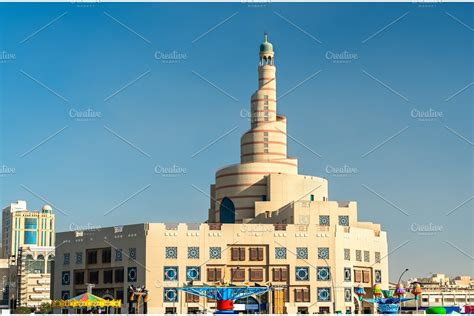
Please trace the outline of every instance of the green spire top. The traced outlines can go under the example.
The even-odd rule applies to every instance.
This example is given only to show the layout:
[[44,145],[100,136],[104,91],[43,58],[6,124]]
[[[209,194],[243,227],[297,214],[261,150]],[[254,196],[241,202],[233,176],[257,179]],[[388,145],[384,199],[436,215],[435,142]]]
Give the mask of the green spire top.
[[265,53],[269,53],[273,52],[273,46],[268,40],[268,35],[265,31],[264,36],[264,41],[260,46],[260,52]]

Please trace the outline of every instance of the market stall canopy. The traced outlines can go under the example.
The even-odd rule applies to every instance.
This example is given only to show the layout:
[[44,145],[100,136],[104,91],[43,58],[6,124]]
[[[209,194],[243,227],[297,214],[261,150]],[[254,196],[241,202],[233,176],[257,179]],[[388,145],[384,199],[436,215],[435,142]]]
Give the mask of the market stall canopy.
[[70,307],[74,308],[89,307],[121,307],[121,300],[107,300],[94,295],[90,293],[84,293],[77,296],[67,300],[53,300],[52,305],[53,308],[65,308]]

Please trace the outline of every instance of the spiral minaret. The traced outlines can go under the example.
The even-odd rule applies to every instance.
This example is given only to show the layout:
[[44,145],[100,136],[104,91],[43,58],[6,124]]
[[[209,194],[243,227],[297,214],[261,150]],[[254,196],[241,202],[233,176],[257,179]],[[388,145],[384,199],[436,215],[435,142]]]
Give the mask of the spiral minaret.
[[217,171],[215,185],[211,185],[211,204],[209,218],[209,222],[219,222],[223,223],[242,222],[255,217],[255,203],[259,201],[267,201],[268,191],[266,178],[270,174],[297,174],[297,159],[287,157],[286,117],[277,114],[276,79],[275,59],[273,46],[268,40],[266,33],[263,42],[260,46],[258,72],[258,88],[251,97],[251,128],[241,138],[241,162],[221,169]]

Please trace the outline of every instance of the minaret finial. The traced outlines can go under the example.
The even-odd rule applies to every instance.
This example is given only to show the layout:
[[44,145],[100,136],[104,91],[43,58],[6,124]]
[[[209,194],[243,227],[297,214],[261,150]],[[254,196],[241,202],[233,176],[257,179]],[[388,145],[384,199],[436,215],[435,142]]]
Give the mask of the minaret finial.
[[264,42],[268,42],[268,33],[266,32],[264,32]]

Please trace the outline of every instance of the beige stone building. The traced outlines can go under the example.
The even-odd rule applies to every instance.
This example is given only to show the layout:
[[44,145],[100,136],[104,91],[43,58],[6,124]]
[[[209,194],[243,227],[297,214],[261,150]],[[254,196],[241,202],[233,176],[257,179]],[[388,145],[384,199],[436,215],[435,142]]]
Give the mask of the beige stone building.
[[[298,160],[287,156],[286,117],[277,113],[276,101],[275,56],[272,44],[265,38],[260,47],[258,71],[258,88],[251,98],[251,128],[242,137],[240,163],[217,170],[215,182],[210,189],[211,204],[207,224],[166,224],[150,223],[62,233],[57,234],[56,262],[54,280],[54,298],[67,298],[85,292],[87,283],[96,284],[92,291],[100,296],[124,299],[123,311],[126,311],[126,289],[128,285],[145,286],[149,291],[148,313],[191,313],[214,309],[216,303],[181,293],[177,288],[188,282],[198,286],[225,280],[238,285],[270,284],[284,290],[285,310],[289,313],[355,312],[358,306],[354,292],[354,286],[363,285],[369,296],[374,283],[380,283],[384,289],[388,287],[387,237],[379,225],[357,220],[357,202],[329,201],[328,182],[325,178],[298,174]],[[237,303],[237,309],[250,312],[272,312],[276,297],[272,292]],[[366,313],[373,307],[363,305]]]

